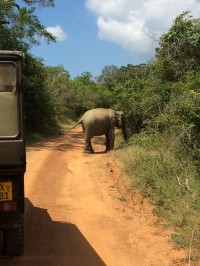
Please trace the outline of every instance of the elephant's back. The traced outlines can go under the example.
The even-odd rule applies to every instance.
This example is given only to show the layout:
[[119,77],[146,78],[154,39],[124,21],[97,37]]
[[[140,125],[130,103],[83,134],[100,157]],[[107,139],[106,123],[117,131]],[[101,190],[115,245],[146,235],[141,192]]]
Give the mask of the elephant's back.
[[94,135],[98,136],[105,135],[107,133],[111,126],[111,117],[113,117],[113,110],[109,109],[98,108],[95,112],[94,129]]
[[86,112],[83,117],[83,125],[87,131],[87,129],[89,130],[91,135],[96,136],[100,136],[105,134],[109,128],[110,127],[112,112],[114,111],[110,109],[99,108],[95,108],[97,109],[92,109]]
[[93,109],[86,111],[84,115],[82,116],[82,120],[85,121],[91,121],[95,122],[96,121],[101,122],[107,120],[105,119],[110,120],[111,116],[115,115],[114,114],[114,111],[112,109],[96,108],[94,109]]

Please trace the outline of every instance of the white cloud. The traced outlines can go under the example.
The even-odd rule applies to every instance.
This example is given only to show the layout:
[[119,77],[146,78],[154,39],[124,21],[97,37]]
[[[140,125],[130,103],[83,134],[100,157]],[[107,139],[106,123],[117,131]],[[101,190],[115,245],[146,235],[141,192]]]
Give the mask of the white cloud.
[[56,37],[56,40],[61,42],[67,39],[67,33],[65,32],[64,31],[61,27],[60,25],[56,25],[54,26],[50,26],[45,29],[52,34],[52,35]]
[[162,34],[168,31],[173,22],[174,19],[184,11],[189,10],[194,17],[199,17],[200,11],[200,0],[189,0],[185,1],[181,0],[140,0],[142,1],[134,0],[86,0],[85,3],[87,9],[94,13],[97,18],[98,36],[101,40],[108,40],[117,43],[129,52],[142,60],[149,60],[154,54],[154,48],[159,45],[157,42]]

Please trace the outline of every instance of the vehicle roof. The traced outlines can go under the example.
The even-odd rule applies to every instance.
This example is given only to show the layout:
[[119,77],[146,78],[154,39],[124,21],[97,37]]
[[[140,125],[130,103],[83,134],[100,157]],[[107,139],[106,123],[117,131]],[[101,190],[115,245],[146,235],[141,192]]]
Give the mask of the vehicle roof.
[[6,55],[15,56],[24,57],[24,53],[22,51],[18,51],[4,50],[0,50],[0,55]]

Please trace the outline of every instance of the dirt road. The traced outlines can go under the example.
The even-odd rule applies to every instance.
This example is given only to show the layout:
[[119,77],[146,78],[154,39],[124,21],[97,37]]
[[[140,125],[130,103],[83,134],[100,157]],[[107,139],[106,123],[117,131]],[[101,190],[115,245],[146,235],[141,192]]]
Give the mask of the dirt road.
[[27,171],[25,177],[26,211],[25,216],[25,248],[24,255],[18,258],[6,258],[0,260],[0,265],[7,266],[107,266],[167,266],[172,265],[181,266],[185,265],[184,260],[187,252],[174,250],[169,241],[169,231],[164,231],[153,214],[153,208],[136,192],[129,192],[125,185],[126,181],[120,170],[119,163],[114,160],[110,153],[102,153],[104,147],[98,141],[94,146],[96,154],[83,154],[83,135],[79,128],[66,134],[37,144],[27,149]]

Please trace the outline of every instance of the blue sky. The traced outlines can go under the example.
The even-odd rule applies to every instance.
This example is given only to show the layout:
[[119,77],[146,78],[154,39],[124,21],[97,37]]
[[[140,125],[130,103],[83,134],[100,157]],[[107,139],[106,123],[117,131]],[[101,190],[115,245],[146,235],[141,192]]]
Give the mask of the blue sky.
[[135,64],[146,63],[154,57],[155,46],[157,48],[159,38],[163,33],[168,31],[174,20],[181,13],[186,10],[190,10],[193,17],[200,17],[200,0],[145,0],[141,1],[135,0],[55,0],[55,8],[42,8],[37,11],[37,15],[44,26],[57,37],[57,42],[48,45],[43,40],[40,46],[34,46],[31,50],[32,54],[43,59],[45,64],[49,66],[63,65],[70,75],[73,78],[85,72],[89,71],[93,77],[100,75],[102,70],[106,65],[125,66],[128,64]]

